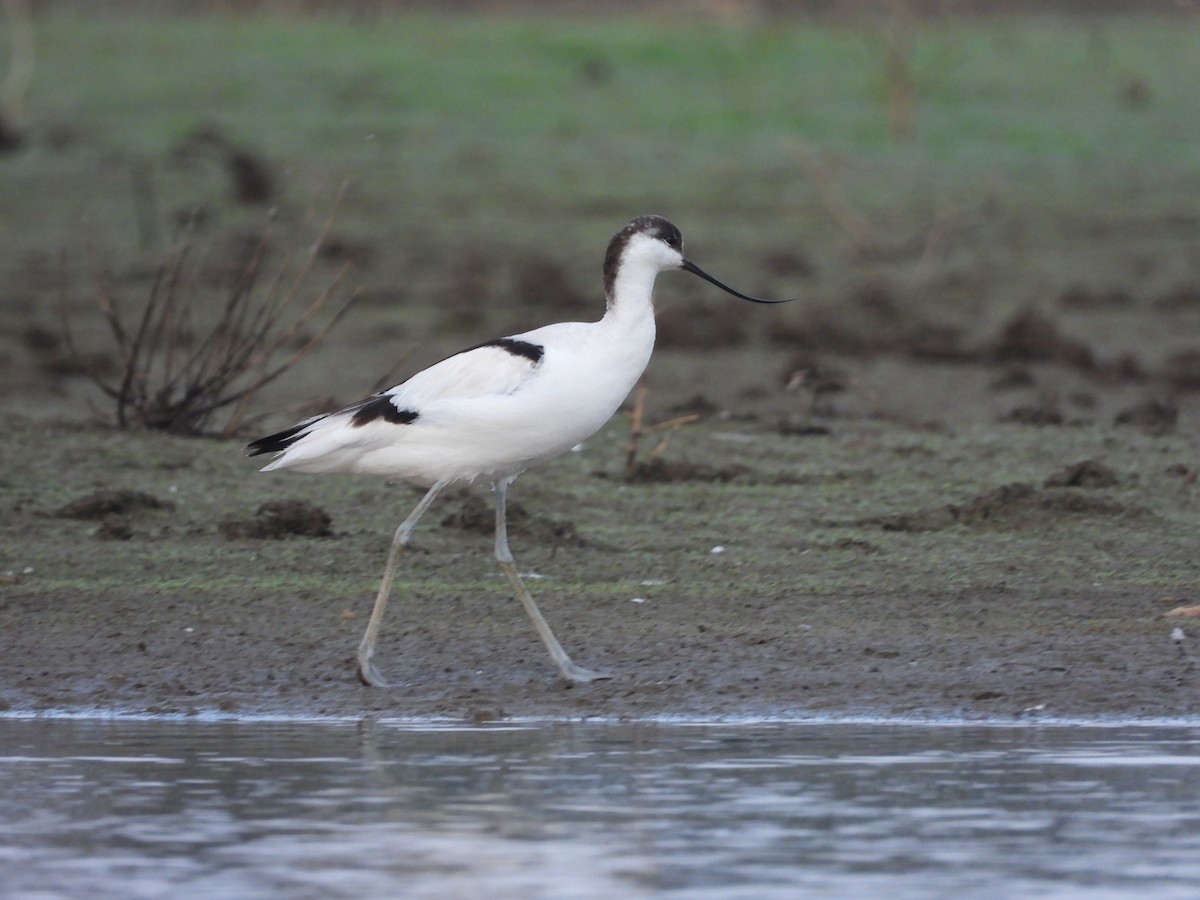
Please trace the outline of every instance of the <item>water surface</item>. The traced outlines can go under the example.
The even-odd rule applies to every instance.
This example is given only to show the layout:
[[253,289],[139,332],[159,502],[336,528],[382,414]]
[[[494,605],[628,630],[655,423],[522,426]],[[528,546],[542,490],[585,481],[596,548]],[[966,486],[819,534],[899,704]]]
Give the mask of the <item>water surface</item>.
[[409,897],[448,898],[777,897],[1194,897],[1200,895],[1200,727],[999,726],[856,723],[679,725],[527,724],[468,727],[397,723],[225,722],[31,719],[0,719],[0,895],[6,898],[79,897]]

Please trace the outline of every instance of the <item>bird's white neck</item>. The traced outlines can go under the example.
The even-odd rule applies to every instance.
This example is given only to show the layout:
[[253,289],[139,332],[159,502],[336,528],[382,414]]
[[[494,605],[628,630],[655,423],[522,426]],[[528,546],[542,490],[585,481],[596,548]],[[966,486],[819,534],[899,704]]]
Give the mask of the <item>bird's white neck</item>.
[[652,299],[653,289],[658,269],[652,266],[627,262],[620,266],[608,292],[605,319],[630,324],[647,319],[653,320],[653,306]]

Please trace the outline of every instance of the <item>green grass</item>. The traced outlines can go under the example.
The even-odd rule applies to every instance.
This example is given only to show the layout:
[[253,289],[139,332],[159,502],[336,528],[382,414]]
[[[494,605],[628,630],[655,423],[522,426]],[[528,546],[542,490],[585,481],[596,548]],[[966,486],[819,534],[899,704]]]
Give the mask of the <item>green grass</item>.
[[[727,217],[735,234],[766,216],[777,241],[814,235],[825,217],[795,214],[813,205],[812,190],[795,165],[798,141],[838,163],[852,198],[868,207],[911,200],[925,192],[966,190],[983,175],[1012,180],[1032,197],[1134,166],[1148,178],[1161,169],[1200,172],[1200,123],[1191,86],[1200,82],[1200,33],[1170,20],[984,20],[927,26],[918,33],[913,53],[919,124],[913,141],[897,141],[887,131],[882,29],[867,21],[859,28],[788,24],[741,26],[622,17],[577,19],[408,15],[362,25],[322,18],[127,17],[54,12],[38,18],[38,67],[29,105],[35,128],[64,128],[75,138],[60,153],[38,147],[8,161],[6,219],[18,210],[43,239],[66,235],[74,215],[128,217],[127,163],[147,159],[164,170],[165,191],[211,192],[215,185],[174,173],[165,158],[193,129],[212,122],[289,171],[290,197],[302,207],[347,176],[357,186],[347,213],[365,228],[424,232],[437,214],[454,217],[434,240],[561,243],[598,219],[606,233],[633,212],[657,208],[688,218]],[[1122,98],[1132,79],[1146,86],[1148,101],[1140,107]],[[508,237],[516,208],[526,220]],[[48,195],[48,181],[69,189]]]

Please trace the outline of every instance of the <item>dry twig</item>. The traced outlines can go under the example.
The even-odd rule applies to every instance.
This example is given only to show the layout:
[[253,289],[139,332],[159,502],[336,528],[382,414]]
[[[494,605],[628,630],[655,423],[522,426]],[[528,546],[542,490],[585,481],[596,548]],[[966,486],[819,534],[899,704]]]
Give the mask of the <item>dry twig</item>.
[[638,384],[635,390],[633,406],[630,415],[631,423],[625,462],[625,478],[630,479],[634,477],[640,464],[638,460],[641,439],[644,435],[654,432],[665,432],[660,440],[647,456],[647,462],[654,460],[664,453],[675,431],[682,426],[699,420],[702,416],[698,414],[682,415],[651,426],[644,426],[645,404],[648,389],[643,378]]
[[[307,252],[297,264],[294,248],[268,278],[263,274],[271,239],[269,226],[242,268],[233,276],[214,317],[206,326],[201,314],[213,298],[204,297],[193,245],[186,241],[170,250],[158,269],[148,297],[136,321],[123,310],[100,277],[96,278],[95,301],[119,354],[119,378],[110,379],[78,351],[64,314],[63,327],[68,349],[96,385],[113,401],[115,423],[122,427],[139,426],[185,434],[200,434],[217,411],[231,409],[221,434],[228,435],[237,429],[250,398],[316,349],[351,306],[357,295],[343,291],[350,264],[344,265],[330,282],[306,303],[301,299],[332,219],[332,212]],[[342,299],[321,327],[312,327],[337,298]]]

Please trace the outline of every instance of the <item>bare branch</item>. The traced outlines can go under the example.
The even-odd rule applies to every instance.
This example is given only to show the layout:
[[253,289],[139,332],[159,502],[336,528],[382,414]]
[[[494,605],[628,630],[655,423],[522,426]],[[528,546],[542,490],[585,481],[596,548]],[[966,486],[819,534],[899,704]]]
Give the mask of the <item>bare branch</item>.
[[345,295],[350,266],[346,263],[311,300],[305,301],[320,249],[332,223],[332,212],[320,226],[317,240],[299,254],[294,245],[277,268],[264,280],[273,232],[269,226],[217,299],[205,283],[190,240],[171,248],[159,266],[145,302],[133,326],[98,274],[95,278],[95,303],[120,354],[121,372],[115,385],[79,353],[63,311],[63,329],[68,350],[102,392],[113,400],[115,421],[122,426],[137,425],[188,434],[201,433],[216,411],[234,407],[221,433],[231,434],[242,417],[246,404],[259,390],[308,356],[331,332],[358,297],[353,291],[333,309],[335,299]]

